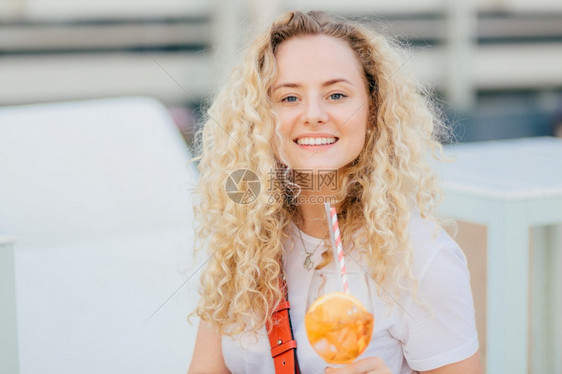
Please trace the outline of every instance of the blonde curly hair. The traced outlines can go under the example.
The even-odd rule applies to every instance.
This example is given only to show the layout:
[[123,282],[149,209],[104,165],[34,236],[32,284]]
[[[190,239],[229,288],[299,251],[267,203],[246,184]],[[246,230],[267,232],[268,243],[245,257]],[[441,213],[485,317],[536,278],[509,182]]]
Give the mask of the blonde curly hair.
[[[444,127],[423,89],[403,74],[399,49],[388,39],[358,24],[333,18],[322,12],[294,12],[283,13],[249,48],[242,63],[236,68],[208,111],[208,118],[200,135],[200,179],[194,211],[199,225],[197,229],[197,248],[209,251],[210,259],[201,277],[200,300],[195,312],[200,318],[213,324],[222,335],[235,335],[244,331],[255,332],[262,328],[282,296],[277,280],[282,270],[283,244],[288,238],[290,223],[299,220],[298,206],[291,204],[291,199],[272,199],[273,196],[292,196],[295,192],[291,182],[282,177],[280,183],[271,183],[272,171],[284,166],[275,156],[271,146],[279,141],[276,130],[276,117],[270,97],[270,90],[276,79],[276,65],[275,52],[281,43],[294,37],[322,34],[345,41],[354,52],[363,69],[369,92],[369,119],[366,143],[358,158],[342,172],[343,188],[339,197],[338,211],[344,246],[349,250],[355,246],[351,235],[358,233],[369,245],[361,250],[367,255],[369,270],[377,283],[394,287],[413,279],[411,270],[412,248],[407,228],[411,211],[415,209],[423,216],[430,216],[440,199],[440,193],[435,176],[428,164],[428,156],[441,154],[441,146],[438,140]],[[261,191],[251,203],[241,204],[230,199],[224,188],[230,174],[239,169],[250,170],[257,175],[262,187]]]

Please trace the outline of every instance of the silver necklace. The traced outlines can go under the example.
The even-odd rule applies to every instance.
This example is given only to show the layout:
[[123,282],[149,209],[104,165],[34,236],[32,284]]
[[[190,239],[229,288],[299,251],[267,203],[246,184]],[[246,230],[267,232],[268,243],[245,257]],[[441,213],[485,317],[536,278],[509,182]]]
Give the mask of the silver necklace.
[[312,260],[312,256],[320,246],[320,245],[324,243],[322,239],[317,245],[312,252],[309,252],[306,247],[302,234],[301,230],[297,228],[304,250],[306,254],[305,261],[304,259],[303,267],[308,271],[309,271],[314,267],[314,263]]

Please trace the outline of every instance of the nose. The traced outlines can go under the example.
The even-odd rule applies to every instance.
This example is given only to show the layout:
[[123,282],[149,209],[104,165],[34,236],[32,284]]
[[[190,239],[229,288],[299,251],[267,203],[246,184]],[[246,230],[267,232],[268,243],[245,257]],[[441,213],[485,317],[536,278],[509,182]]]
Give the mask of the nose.
[[305,103],[303,118],[305,124],[313,125],[322,124],[326,123],[328,119],[328,114],[325,107],[326,103],[320,98],[309,98]]

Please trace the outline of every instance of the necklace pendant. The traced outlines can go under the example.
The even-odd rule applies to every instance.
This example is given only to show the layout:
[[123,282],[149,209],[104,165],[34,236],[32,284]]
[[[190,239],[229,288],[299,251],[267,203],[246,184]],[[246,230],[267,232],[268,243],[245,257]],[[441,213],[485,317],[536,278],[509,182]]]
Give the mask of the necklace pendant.
[[313,267],[314,265],[312,260],[311,259],[311,253],[307,253],[307,255],[303,264],[304,268],[308,271],[310,271]]

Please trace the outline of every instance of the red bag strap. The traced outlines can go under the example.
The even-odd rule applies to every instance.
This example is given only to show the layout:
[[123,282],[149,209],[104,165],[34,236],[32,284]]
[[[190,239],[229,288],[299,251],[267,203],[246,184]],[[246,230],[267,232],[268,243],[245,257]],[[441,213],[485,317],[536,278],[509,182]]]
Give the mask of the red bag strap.
[[296,352],[297,344],[293,335],[289,312],[290,306],[287,295],[287,287],[284,279],[280,279],[280,286],[283,291],[283,299],[272,313],[272,323],[267,322],[266,327],[269,333],[269,339],[272,357],[274,361],[275,374],[300,374]]

